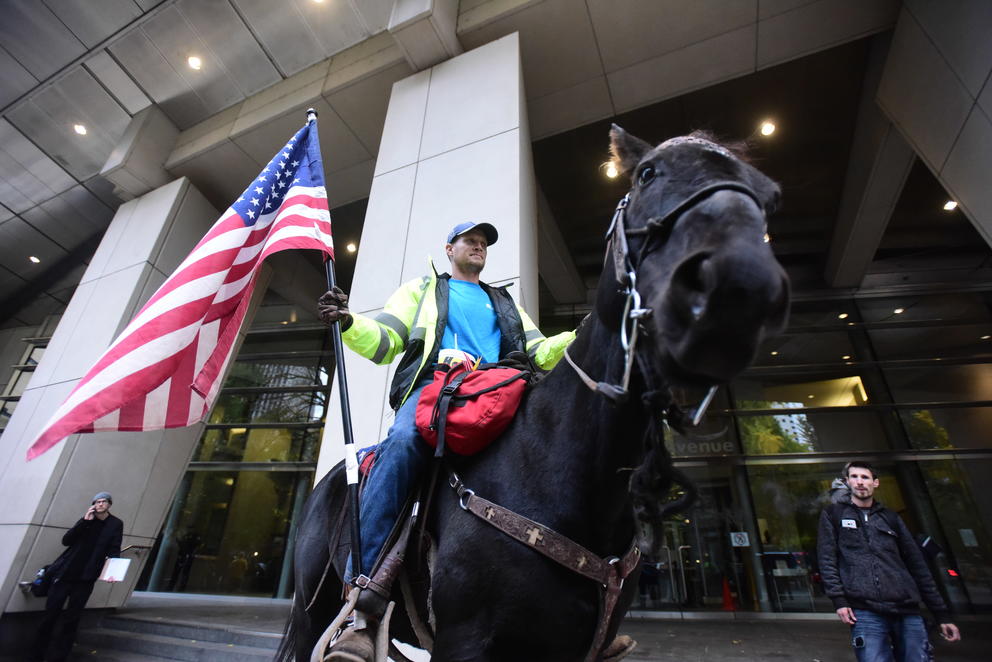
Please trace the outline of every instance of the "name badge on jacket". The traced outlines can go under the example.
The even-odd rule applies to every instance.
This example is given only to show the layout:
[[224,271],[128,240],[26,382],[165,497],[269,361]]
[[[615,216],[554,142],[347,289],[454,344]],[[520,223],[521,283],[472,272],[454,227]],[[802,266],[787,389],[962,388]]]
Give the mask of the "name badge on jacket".
[[857,528],[856,520],[852,519],[842,519],[841,521],[842,527],[847,528]]

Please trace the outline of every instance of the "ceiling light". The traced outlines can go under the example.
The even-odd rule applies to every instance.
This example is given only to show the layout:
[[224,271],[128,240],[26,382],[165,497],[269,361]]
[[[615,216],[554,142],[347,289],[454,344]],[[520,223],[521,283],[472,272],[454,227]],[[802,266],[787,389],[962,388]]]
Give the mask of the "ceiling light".
[[346,248],[347,252],[352,253],[356,252],[357,248],[357,246],[353,243],[347,243]]
[[958,205],[957,201],[952,200],[948,200],[943,206],[944,211],[953,211]]
[[776,126],[773,122],[766,120],[761,123],[759,130],[761,134],[765,136],[769,136],[773,134],[776,130]]
[[847,313],[840,313],[837,318],[842,320],[845,319],[849,317],[849,314]]
[[851,359],[851,356],[849,355],[844,355],[843,357],[842,355],[842,360],[847,360]]
[[807,395],[808,399],[814,399],[815,396],[812,394]]
[[38,257],[34,256],[29,256],[29,261],[36,264],[40,263],[41,260]]
[[906,311],[905,310],[904,308],[897,308],[893,310],[894,315],[895,314],[901,314]]
[[195,70],[200,70],[202,66],[202,61],[200,57],[193,55],[188,57],[187,62],[189,67]]
[[87,135],[87,130],[85,126],[81,124],[76,124],[72,127],[76,133],[80,135]]
[[618,176],[619,172],[616,166],[613,162],[609,162],[606,166],[605,173],[607,177],[612,179]]
[[776,356],[780,353],[777,351],[774,351],[770,352],[771,356]]
[[992,339],[992,335],[984,335],[979,339],[983,340],[987,340]]

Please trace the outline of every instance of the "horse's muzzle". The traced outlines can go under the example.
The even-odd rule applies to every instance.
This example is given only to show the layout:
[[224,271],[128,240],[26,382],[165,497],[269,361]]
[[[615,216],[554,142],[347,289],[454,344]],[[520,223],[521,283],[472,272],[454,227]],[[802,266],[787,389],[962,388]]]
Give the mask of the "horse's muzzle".
[[786,323],[789,298],[789,284],[784,272],[766,245],[757,246],[743,242],[733,242],[717,252],[699,252],[684,260],[674,271],[656,322],[662,330],[660,344],[683,373],[697,378],[690,381],[725,382],[745,368],[753,359],[758,346],[763,339],[780,331]]

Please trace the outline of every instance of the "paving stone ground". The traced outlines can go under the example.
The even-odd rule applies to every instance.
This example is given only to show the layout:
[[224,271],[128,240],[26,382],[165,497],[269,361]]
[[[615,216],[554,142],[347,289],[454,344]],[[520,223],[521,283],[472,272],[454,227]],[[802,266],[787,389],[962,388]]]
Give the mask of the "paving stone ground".
[[[729,614],[716,614],[713,619],[627,619],[621,631],[638,640],[638,648],[627,659],[631,661],[726,662],[785,660],[800,662],[849,662],[854,659],[849,643],[847,627],[835,620],[747,620],[746,614],[728,619]],[[228,628],[258,632],[282,632],[289,610],[289,601],[137,593],[118,614]],[[963,633],[963,641],[956,644],[935,640],[935,659],[939,662],[976,662],[992,659],[992,617],[963,617],[957,622]]]

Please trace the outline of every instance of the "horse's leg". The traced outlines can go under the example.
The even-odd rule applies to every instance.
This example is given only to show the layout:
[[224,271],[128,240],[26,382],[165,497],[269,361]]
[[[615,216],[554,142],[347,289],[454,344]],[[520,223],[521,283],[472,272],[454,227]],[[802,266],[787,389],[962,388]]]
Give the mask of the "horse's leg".
[[344,505],[345,491],[343,465],[333,468],[315,487],[304,507],[297,532],[294,556],[294,571],[295,589],[292,609],[285,636],[276,657],[279,662],[287,662],[294,657],[299,661],[309,660],[312,648],[317,639],[341,607],[342,586],[337,569],[331,556],[329,541],[333,539],[335,526],[339,524],[339,511]]

